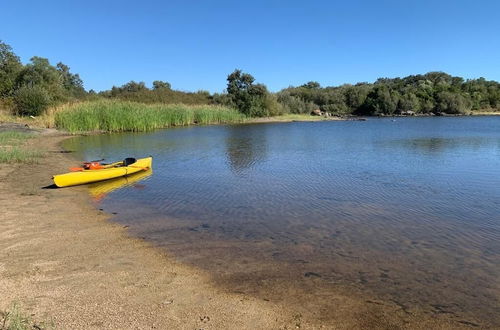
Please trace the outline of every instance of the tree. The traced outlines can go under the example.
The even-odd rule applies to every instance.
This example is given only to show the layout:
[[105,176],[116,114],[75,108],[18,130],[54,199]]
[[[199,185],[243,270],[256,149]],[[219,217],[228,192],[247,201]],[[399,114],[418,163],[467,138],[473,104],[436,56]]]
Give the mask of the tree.
[[148,90],[144,82],[136,82],[132,80],[132,81],[129,82],[121,86],[120,88],[122,92],[137,92],[145,90]]
[[397,109],[398,112],[400,113],[409,112],[407,111],[419,112],[420,110],[420,104],[418,99],[415,94],[410,91],[406,91],[400,98],[398,102]]
[[310,81],[307,83],[302,85],[301,87],[307,88],[310,89],[319,89],[321,87],[319,83],[314,81]]
[[391,115],[395,113],[399,100],[399,93],[390,89],[386,85],[378,84],[368,95],[364,104],[363,103],[362,109],[359,114],[380,115],[382,114]]
[[458,114],[463,113],[467,110],[470,110],[470,104],[468,104],[466,99],[462,95],[454,93],[448,92],[442,92],[437,95],[437,111],[441,112],[453,114]]
[[78,74],[72,74],[69,67],[61,62],[58,62],[56,67],[60,74],[63,86],[71,95],[76,96],[82,96],[85,94],[85,90],[83,86],[83,82]]
[[283,111],[288,113],[301,114],[309,114],[313,110],[318,108],[314,103],[305,101],[298,96],[291,95],[291,94],[288,90],[284,90],[277,94],[277,100],[283,107]]
[[10,45],[3,43],[0,39],[0,97],[5,97],[13,94],[17,77],[22,68],[22,65],[18,56],[15,55]]
[[231,102],[238,110],[248,116],[265,116],[269,113],[266,107],[266,99],[269,93],[265,85],[261,84],[252,84],[255,80],[253,76],[236,69],[233,73],[229,74],[227,78],[228,83],[227,88],[228,95],[230,96]]
[[346,103],[346,99],[344,91],[342,87],[330,89],[326,95],[326,102],[321,106],[321,110],[339,115],[347,114],[349,110]]
[[370,91],[371,87],[367,84],[358,84],[354,86],[346,86],[345,95],[346,100],[346,104],[350,111],[352,112],[358,109],[362,106],[366,99]]
[[171,89],[171,85],[170,83],[158,80],[154,81],[153,82],[153,90],[164,89]]
[[49,63],[48,59],[36,56],[31,58],[31,62],[24,67],[19,74],[16,80],[17,89],[28,85],[29,87],[38,86],[45,90],[53,101],[65,101],[68,96],[67,90],[65,90],[63,83],[63,79],[60,71]]

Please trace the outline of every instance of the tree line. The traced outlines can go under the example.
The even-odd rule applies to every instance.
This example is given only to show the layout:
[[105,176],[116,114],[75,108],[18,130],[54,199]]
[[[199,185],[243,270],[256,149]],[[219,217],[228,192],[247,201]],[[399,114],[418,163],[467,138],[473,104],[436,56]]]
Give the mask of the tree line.
[[78,74],[71,73],[69,67],[61,62],[57,63],[55,67],[49,63],[48,59],[36,56],[32,57],[27,65],[22,64],[19,57],[15,54],[10,46],[0,41],[0,99],[4,105],[12,108],[18,115],[40,115],[49,105],[54,105],[74,99],[83,98],[87,94],[83,86],[83,83]]
[[36,56],[31,58],[29,63],[23,65],[10,46],[0,41],[0,102],[19,115],[40,115],[47,107],[70,101],[100,98],[118,99],[143,103],[219,104],[234,107],[249,117],[262,117],[279,115],[288,113],[307,114],[315,110],[334,115],[382,115],[415,114],[463,114],[473,110],[500,110],[500,83],[482,78],[467,80],[441,72],[431,72],[420,75],[413,75],[402,78],[381,78],[373,83],[348,84],[332,87],[323,87],[317,82],[312,81],[297,87],[291,86],[275,93],[270,92],[264,84],[256,82],[251,74],[236,70],[227,76],[227,87],[224,92],[211,94],[207,91],[187,92],[172,89],[170,83],[159,80],[153,81],[152,88],[148,88],[144,82],[131,81],[121,86],[114,86],[109,90],[97,93],[92,90],[86,91],[78,74],[71,73],[68,66],[60,62],[54,66],[49,63],[48,59]]
[[466,80],[441,72],[431,72],[421,75],[413,75],[402,78],[380,78],[374,83],[359,83],[355,85],[348,84],[336,87],[322,87],[316,82],[310,82],[298,87],[289,87],[277,93],[280,101],[288,106],[290,112],[297,113],[307,113],[311,107],[317,107],[326,112],[339,115],[381,115],[446,113],[447,114],[462,114],[472,110],[500,109],[500,84],[495,81],[488,81],[483,78]]

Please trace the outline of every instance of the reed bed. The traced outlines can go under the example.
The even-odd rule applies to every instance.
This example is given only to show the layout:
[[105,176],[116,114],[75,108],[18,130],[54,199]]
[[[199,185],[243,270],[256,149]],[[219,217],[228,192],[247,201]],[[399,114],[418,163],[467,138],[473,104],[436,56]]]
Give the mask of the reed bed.
[[149,104],[112,100],[99,100],[68,105],[55,113],[55,124],[57,128],[67,129],[71,133],[97,131],[112,132],[135,131],[146,131],[175,126],[183,126],[195,124],[213,124],[243,122],[246,117],[237,111],[226,107],[205,105],[201,106],[192,106],[180,104]]

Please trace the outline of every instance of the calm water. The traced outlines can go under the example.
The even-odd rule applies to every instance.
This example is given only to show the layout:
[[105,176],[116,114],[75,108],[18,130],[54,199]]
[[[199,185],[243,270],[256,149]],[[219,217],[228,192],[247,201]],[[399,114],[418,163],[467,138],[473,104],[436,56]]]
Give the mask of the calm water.
[[129,225],[131,232],[165,247],[181,260],[212,272],[215,281],[233,291],[243,292],[274,301],[301,299],[302,307],[314,312],[318,307],[328,310],[330,302],[314,299],[331,291],[340,291],[390,302],[408,314],[418,311],[449,318],[470,326],[500,326],[500,117],[417,118],[373,119],[364,122],[326,122],[194,127],[165,130],[144,134],[122,134],[80,137],[67,141],[66,148],[77,151],[85,159],[120,159],[130,156],[154,155],[153,175],[118,183],[111,189],[105,187],[95,202],[107,211],[116,213],[116,221]]

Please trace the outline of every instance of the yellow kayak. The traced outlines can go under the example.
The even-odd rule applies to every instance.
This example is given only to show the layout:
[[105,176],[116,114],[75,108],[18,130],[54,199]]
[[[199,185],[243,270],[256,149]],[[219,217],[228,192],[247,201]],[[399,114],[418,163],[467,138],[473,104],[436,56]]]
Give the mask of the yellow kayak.
[[123,162],[119,162],[108,165],[101,169],[83,169],[79,171],[56,175],[53,178],[55,184],[59,187],[64,187],[90,183],[121,177],[141,171],[146,171],[152,167],[152,157],[146,157],[148,158],[138,159],[134,162],[130,162],[130,158],[128,158]]

